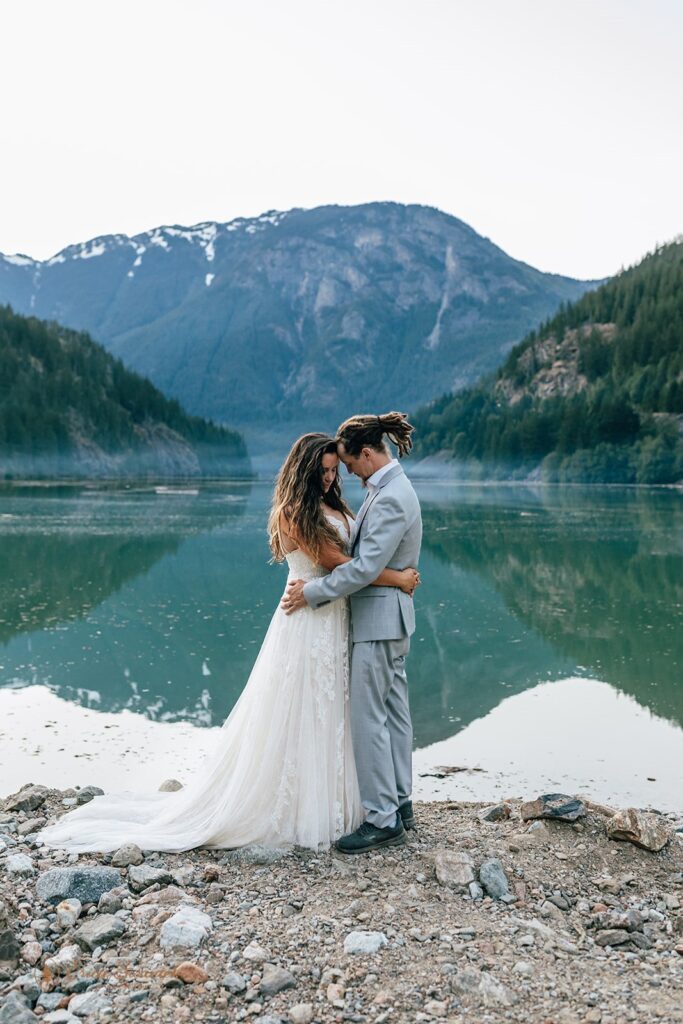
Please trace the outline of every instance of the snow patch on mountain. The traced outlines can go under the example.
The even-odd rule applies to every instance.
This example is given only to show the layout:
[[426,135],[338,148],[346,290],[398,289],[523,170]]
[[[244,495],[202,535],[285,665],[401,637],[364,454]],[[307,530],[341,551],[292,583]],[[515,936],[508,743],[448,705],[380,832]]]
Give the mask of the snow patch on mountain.
[[15,254],[11,255],[4,255],[3,258],[7,263],[18,266],[25,266],[32,265],[36,262],[31,258],[21,254]]

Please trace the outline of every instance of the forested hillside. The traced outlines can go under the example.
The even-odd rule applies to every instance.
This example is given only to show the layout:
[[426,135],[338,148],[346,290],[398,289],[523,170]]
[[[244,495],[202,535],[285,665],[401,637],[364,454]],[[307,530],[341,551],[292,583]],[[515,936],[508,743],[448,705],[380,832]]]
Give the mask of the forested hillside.
[[31,474],[116,476],[143,473],[173,476],[248,473],[249,465],[244,442],[238,433],[186,414],[178,402],[164,397],[148,380],[128,370],[86,334],[68,330],[56,324],[19,316],[8,306],[0,307],[0,474],[6,476]]
[[549,480],[598,482],[669,483],[683,479],[683,241],[679,240],[658,249],[638,264],[572,303],[563,305],[559,312],[512,350],[499,372],[472,388],[444,396],[415,415],[418,454],[446,453],[456,459],[463,473],[481,476],[525,476],[532,472]]

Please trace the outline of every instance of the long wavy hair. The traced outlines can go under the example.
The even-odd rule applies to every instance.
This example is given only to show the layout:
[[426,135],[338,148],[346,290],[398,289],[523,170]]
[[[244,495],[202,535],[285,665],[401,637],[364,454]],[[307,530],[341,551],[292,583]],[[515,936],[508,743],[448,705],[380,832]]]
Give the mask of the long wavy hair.
[[337,454],[336,441],[327,435],[320,433],[309,433],[298,438],[293,445],[280,470],[276,481],[268,524],[269,543],[275,562],[284,560],[286,553],[282,540],[280,526],[282,513],[296,532],[297,537],[316,559],[324,542],[330,542],[343,550],[343,542],[338,531],[331,526],[322,509],[322,501],[332,508],[341,512],[348,517],[352,515],[351,510],[342,497],[340,480],[338,473],[326,494],[323,488],[323,470],[322,461],[325,454]]

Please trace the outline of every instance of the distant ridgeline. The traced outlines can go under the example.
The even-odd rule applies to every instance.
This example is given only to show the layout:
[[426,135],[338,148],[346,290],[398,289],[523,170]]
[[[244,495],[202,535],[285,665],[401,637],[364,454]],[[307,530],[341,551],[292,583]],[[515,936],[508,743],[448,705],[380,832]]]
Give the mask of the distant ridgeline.
[[569,482],[673,483],[683,480],[683,241],[679,240],[658,249],[638,264],[573,302],[562,306],[559,312],[513,349],[499,371],[471,388],[444,396],[415,414],[417,455],[444,453],[455,459],[464,476],[533,477]]
[[187,415],[178,402],[164,397],[148,380],[130,371],[84,333],[75,332],[54,324],[15,314],[9,306],[0,306],[0,478],[39,476],[92,476],[108,478],[126,476],[195,477],[205,475],[247,476],[251,470],[242,435],[197,417]]

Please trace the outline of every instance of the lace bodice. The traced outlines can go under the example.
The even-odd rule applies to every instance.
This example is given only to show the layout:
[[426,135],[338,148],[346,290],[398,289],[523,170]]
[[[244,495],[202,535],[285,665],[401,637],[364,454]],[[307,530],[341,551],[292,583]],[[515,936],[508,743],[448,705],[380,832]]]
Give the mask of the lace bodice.
[[[290,579],[301,579],[306,581],[321,577],[327,574],[328,570],[312,561],[303,551],[297,549],[286,555]],[[326,513],[326,517],[329,521],[339,532],[344,542],[345,550],[348,550],[349,537],[343,523],[333,516]]]

